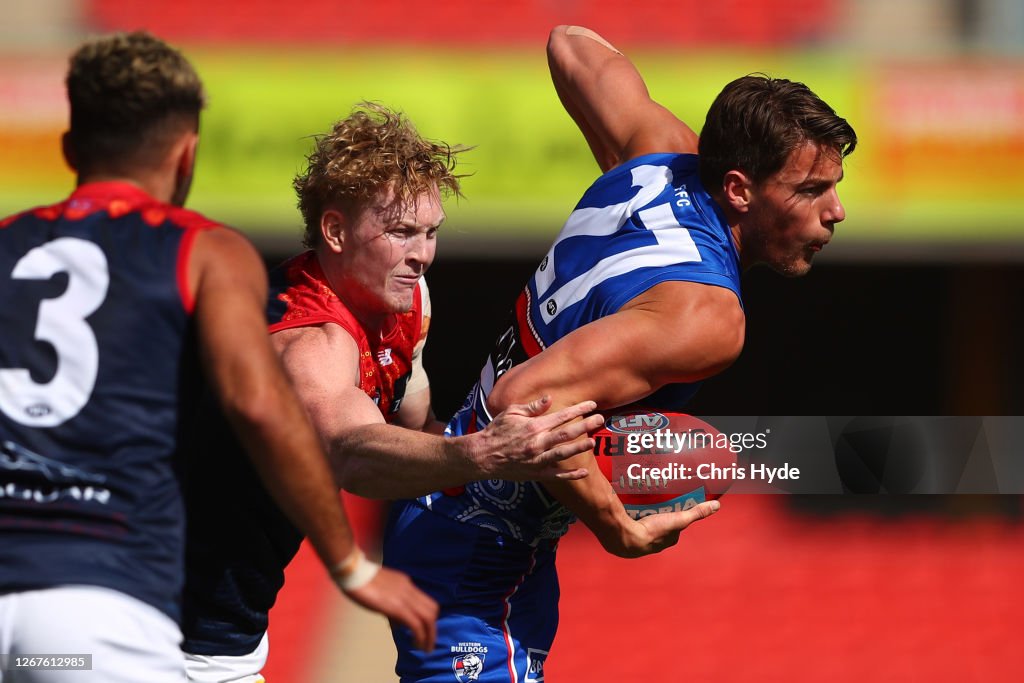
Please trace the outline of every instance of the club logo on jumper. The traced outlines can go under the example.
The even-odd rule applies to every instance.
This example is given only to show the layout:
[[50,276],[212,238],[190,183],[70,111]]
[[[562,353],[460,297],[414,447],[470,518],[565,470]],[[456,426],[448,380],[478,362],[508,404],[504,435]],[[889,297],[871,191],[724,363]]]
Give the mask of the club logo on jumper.
[[663,414],[652,412],[648,413],[639,413],[627,415],[616,415],[609,418],[606,422],[606,426],[611,432],[626,434],[642,432],[652,432],[669,427],[669,419]]
[[552,316],[556,314],[557,308],[557,304],[553,298],[547,301],[546,307],[548,314]]
[[525,678],[523,679],[523,683],[544,683],[544,665],[549,651],[530,648],[527,649],[527,669]]
[[80,483],[97,484],[102,484],[106,482],[106,476],[92,473],[87,471],[38,454],[11,441],[3,441],[0,445],[0,470],[15,472],[35,473],[51,482],[61,484],[76,484]]
[[394,362],[392,356],[392,348],[389,347],[378,351],[377,357],[378,361],[381,366],[389,366]]
[[0,498],[41,504],[55,503],[64,504],[69,500],[107,505],[111,498],[111,491],[101,485],[106,482],[106,476],[94,473],[42,456],[11,441],[3,441],[0,445]]
[[487,647],[475,642],[464,642],[451,646],[451,652],[456,654],[452,662],[453,671],[457,681],[477,681],[482,674],[487,651]]

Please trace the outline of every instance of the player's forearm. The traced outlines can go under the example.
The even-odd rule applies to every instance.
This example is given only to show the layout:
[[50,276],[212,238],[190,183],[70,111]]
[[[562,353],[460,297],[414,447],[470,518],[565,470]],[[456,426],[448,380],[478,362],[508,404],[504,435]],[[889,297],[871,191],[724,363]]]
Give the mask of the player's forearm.
[[[554,497],[577,516],[597,538],[607,552],[622,557],[633,557],[639,554],[631,541],[636,523],[627,513],[608,481],[602,476],[594,476],[576,481],[558,481],[544,484]],[[589,456],[586,463],[578,463],[595,471],[599,470],[593,458]]]
[[472,443],[467,437],[448,438],[385,424],[372,424],[351,429],[332,439],[328,451],[343,489],[364,497],[388,499],[417,497],[442,489],[461,485],[484,476],[474,462]]
[[270,391],[261,399],[255,397],[243,403],[227,407],[227,411],[264,485],[278,506],[301,532],[306,535],[326,566],[331,568],[350,555],[355,546],[353,536],[323,451],[297,401],[280,398],[291,394],[288,388],[282,385],[277,391]]

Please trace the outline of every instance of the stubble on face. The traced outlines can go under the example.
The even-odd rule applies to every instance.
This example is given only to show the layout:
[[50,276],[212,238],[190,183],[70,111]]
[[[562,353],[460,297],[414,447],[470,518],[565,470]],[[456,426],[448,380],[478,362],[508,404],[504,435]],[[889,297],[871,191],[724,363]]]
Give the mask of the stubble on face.
[[754,188],[754,196],[748,218],[756,227],[753,241],[757,250],[757,261],[764,263],[783,276],[792,277],[803,276],[809,272],[814,257],[831,239],[835,225],[845,217],[835,188],[843,174],[841,158],[838,152],[807,141],[791,153],[784,167]]

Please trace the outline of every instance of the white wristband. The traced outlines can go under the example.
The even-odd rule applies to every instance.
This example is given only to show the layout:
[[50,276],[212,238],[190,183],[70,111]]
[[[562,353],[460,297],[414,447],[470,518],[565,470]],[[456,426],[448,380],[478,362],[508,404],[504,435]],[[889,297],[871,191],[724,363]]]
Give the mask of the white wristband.
[[368,560],[361,549],[355,548],[347,558],[336,565],[330,572],[332,578],[342,591],[349,592],[362,588],[373,580],[381,568],[379,564]]

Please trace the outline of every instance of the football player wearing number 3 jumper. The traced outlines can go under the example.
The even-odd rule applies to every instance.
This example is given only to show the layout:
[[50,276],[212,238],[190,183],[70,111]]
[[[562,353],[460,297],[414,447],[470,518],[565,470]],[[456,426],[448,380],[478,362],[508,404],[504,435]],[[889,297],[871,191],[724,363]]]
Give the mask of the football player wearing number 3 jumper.
[[187,431],[201,374],[205,374],[271,494],[297,527],[305,532],[348,596],[413,628],[422,639],[432,638],[436,606],[403,575],[386,569],[370,576],[354,542],[322,448],[278,361],[265,330],[266,273],[256,251],[241,234],[182,208],[192,175],[204,91],[194,70],[181,54],[148,34],[136,33],[91,40],[73,54],[67,79],[72,121],[64,140],[65,157],[78,176],[76,189],[66,201],[0,220],[0,508],[0,654],[91,654],[91,672],[0,669],[0,680],[159,683],[185,680],[178,622],[183,581],[184,513],[179,477],[181,435]]
[[[599,35],[585,28],[559,26],[549,35],[548,58],[556,92],[584,135],[604,174],[587,190],[516,303],[508,322],[464,407],[449,424],[450,434],[468,434],[486,425],[490,414],[543,389],[558,406],[593,397],[603,411],[639,401],[655,409],[678,410],[695,392],[700,381],[723,370],[737,358],[744,340],[744,316],[740,294],[740,272],[761,262],[786,275],[803,275],[846,215],[837,195],[844,157],[854,149],[857,137],[850,125],[800,82],[749,75],[727,85],[711,106],[701,136],[652,99],[633,64]],[[482,481],[394,504],[385,541],[385,565],[403,570],[439,602],[438,648],[428,656],[414,650],[405,627],[394,627],[401,681],[450,681],[452,676],[484,682],[540,680],[557,624],[558,585],[554,569],[554,546],[575,516],[584,521],[610,553],[629,558],[657,552],[677,543],[681,530],[719,508],[716,500],[689,509],[632,519],[605,479],[597,476],[582,480],[533,483]],[[568,461],[568,466],[594,466],[591,454]]]

